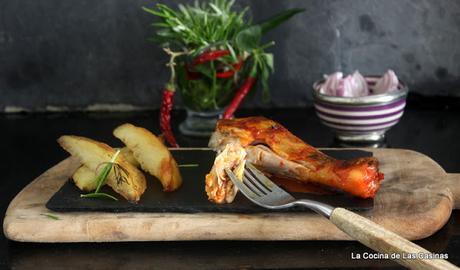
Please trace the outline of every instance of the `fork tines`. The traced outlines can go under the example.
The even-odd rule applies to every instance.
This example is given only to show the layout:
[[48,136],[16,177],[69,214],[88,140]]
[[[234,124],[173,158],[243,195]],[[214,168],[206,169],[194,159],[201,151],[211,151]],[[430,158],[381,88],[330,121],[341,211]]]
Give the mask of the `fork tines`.
[[237,178],[233,172],[228,169],[225,169],[226,173],[241,192],[249,199],[259,205],[269,208],[274,208],[275,205],[287,203],[295,200],[293,197],[274,183],[261,172],[248,162],[246,162],[242,181]]
[[263,183],[257,180],[257,176],[255,176],[253,172],[249,169],[245,168],[243,178],[243,184],[247,184],[246,185],[251,191],[260,196],[265,195],[266,195],[271,192],[271,189],[263,184]]

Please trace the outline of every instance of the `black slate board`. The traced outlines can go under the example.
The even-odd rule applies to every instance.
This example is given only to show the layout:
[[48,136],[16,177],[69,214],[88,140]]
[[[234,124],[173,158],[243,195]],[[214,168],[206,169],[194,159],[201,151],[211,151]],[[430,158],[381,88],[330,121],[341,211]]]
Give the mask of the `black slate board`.
[[[164,212],[189,213],[208,212],[241,213],[282,212],[303,212],[311,210],[303,208],[294,208],[286,210],[270,210],[262,208],[252,203],[239,192],[232,204],[214,204],[208,201],[204,189],[204,178],[212,166],[215,156],[215,152],[208,150],[173,150],[172,153],[178,164],[185,164],[198,163],[199,167],[184,167],[180,168],[183,179],[183,184],[177,191],[170,193],[163,192],[160,182],[147,174],[147,188],[140,201],[136,204],[128,202],[118,195],[108,187],[104,187],[102,191],[118,197],[120,201],[96,198],[80,198],[81,191],[73,184],[71,179],[64,184],[61,189],[56,192],[46,205],[48,209],[59,212],[83,212],[91,211],[114,212]],[[306,198],[323,202],[333,206],[356,210],[367,210],[373,208],[373,199],[360,199],[345,194],[321,195],[298,193],[291,194],[297,198]],[[331,150],[322,152],[339,159],[348,159],[360,157],[372,156],[371,152],[356,150]]]

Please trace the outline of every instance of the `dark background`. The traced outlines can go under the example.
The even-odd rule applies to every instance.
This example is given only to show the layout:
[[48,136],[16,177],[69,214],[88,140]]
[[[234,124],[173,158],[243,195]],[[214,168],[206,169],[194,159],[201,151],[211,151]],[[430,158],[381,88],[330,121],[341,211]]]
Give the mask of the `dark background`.
[[[158,47],[145,40],[155,31],[148,25],[155,18],[141,10],[141,6],[153,6],[157,1],[127,0],[0,0],[0,111],[116,110],[152,109],[158,107],[161,89],[168,75],[164,65],[166,58]],[[272,100],[270,104],[262,104],[255,99],[245,102],[246,106],[302,107],[311,104],[311,84],[325,73],[330,73],[338,69],[348,72],[358,69],[365,74],[381,74],[389,68],[394,69],[401,79],[407,82],[412,93],[427,95],[460,97],[460,0],[429,1],[415,0],[387,0],[383,1],[365,0],[328,1],[318,0],[263,0],[239,1],[236,5],[241,7],[249,4],[252,8],[252,15],[256,21],[288,8],[305,7],[306,11],[271,33],[265,38],[277,41],[275,51],[276,73],[271,80]],[[181,1],[166,0],[162,3],[173,5]]]

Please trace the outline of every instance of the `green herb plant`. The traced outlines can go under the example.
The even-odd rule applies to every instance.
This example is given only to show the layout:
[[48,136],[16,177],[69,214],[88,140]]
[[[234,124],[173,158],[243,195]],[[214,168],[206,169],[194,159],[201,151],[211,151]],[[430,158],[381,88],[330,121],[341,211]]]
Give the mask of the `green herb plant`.
[[[268,81],[270,74],[274,72],[274,55],[265,50],[274,45],[273,41],[262,43],[262,36],[296,14],[303,11],[302,9],[293,9],[285,11],[254,25],[248,13],[249,6],[237,11],[234,7],[235,0],[213,0],[205,2],[196,1],[193,5],[178,5],[176,10],[162,4],[158,4],[153,8],[142,8],[147,12],[157,17],[157,20],[151,25],[156,28],[156,32],[152,39],[171,52],[181,53],[175,60],[176,81],[185,103],[188,107],[197,111],[208,111],[222,108],[227,105],[244,79],[250,75],[256,74],[263,89],[264,102],[269,99]],[[230,53],[198,65],[194,65],[194,60],[208,52],[225,50]],[[219,72],[233,70],[228,78]]]

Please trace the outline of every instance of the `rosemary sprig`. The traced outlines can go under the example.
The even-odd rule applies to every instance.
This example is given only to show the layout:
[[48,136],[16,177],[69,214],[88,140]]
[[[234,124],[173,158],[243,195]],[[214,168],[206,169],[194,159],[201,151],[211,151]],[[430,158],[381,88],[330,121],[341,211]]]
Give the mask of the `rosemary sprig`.
[[60,220],[60,218],[58,216],[47,213],[42,213],[44,214],[39,214],[41,215],[54,220]]
[[159,21],[152,24],[157,30],[154,39],[162,44],[163,47],[169,47],[188,48],[195,52],[214,43],[223,41],[232,40],[236,34],[249,26],[250,20],[245,18],[249,7],[239,11],[234,11],[233,6],[235,0],[213,0],[208,2],[200,2],[196,1],[193,5],[185,5],[179,4],[177,11],[165,5],[161,4],[157,4],[155,8],[142,8],[147,12],[159,18]]
[[81,197],[88,198],[107,198],[117,201],[119,200],[115,197],[106,193],[98,193],[94,192],[94,193],[85,194],[81,194]]
[[191,163],[189,164],[182,164],[178,165],[178,167],[187,168],[197,167],[200,165],[195,163]]
[[118,201],[119,200],[115,197],[111,195],[104,193],[100,192],[101,187],[107,182],[107,178],[114,165],[116,165],[115,161],[118,156],[119,155],[121,150],[117,150],[117,151],[113,156],[109,162],[107,162],[101,171],[97,176],[95,180],[97,184],[95,191],[91,193],[85,194],[81,194],[80,197],[87,198],[109,198],[113,200]]

